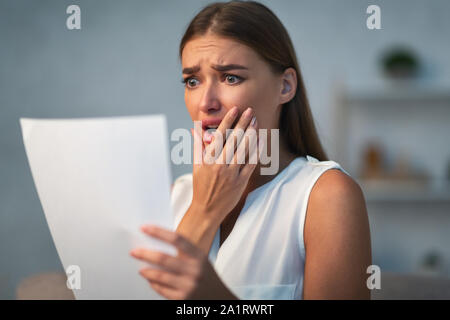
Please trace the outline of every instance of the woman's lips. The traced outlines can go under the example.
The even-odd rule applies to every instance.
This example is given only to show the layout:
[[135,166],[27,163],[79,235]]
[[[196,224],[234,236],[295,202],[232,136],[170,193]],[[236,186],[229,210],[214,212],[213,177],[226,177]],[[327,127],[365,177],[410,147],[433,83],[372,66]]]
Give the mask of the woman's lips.
[[[202,127],[203,131],[203,141],[208,144],[212,142],[213,138],[213,132],[217,129],[212,129],[208,127],[211,126],[219,126],[223,119],[224,118],[211,118],[209,119],[205,119],[201,120]],[[238,119],[236,119],[233,123],[231,127],[232,130],[238,121]]]
[[223,119],[219,118],[212,118],[208,119],[205,119],[201,120],[203,130],[207,130],[208,128],[208,126],[219,126]]

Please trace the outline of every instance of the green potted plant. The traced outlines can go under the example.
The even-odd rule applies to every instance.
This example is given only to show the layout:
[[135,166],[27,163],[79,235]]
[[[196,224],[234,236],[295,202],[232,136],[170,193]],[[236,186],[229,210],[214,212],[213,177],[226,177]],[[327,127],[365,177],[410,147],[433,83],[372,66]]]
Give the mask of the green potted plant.
[[408,79],[413,78],[417,75],[419,67],[419,63],[418,59],[412,51],[412,50],[406,48],[396,47],[398,48],[393,48],[387,51],[382,55],[381,62],[383,69],[384,73],[390,78],[399,79]]

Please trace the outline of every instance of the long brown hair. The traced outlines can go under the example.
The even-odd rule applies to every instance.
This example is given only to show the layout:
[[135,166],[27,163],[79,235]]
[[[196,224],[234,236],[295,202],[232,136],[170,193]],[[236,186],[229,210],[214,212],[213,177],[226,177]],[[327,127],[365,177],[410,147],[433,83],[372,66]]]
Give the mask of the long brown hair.
[[183,50],[187,42],[194,37],[204,35],[209,31],[219,36],[230,38],[246,45],[254,50],[270,65],[273,72],[280,74],[290,67],[296,70],[297,78],[296,94],[291,100],[282,106],[279,122],[280,137],[285,141],[290,152],[298,156],[310,155],[321,161],[329,160],[322,146],[315,127],[306,92],[294,48],[287,30],[271,10],[262,4],[254,1],[231,1],[229,2],[218,2],[207,5],[191,21],[181,41],[179,49],[179,57],[181,61]]

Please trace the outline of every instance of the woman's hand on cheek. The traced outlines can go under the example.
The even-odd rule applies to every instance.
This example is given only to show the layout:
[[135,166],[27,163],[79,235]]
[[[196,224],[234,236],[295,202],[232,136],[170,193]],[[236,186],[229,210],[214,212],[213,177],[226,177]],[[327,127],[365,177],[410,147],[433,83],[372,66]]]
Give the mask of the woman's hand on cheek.
[[[194,129],[194,161],[192,177],[193,181],[193,195],[192,204],[196,212],[201,212],[208,220],[217,225],[222,222],[231,211],[237,206],[243,195],[259,158],[257,145],[259,140],[257,135],[258,125],[252,108],[248,108],[238,117],[239,111],[238,107],[232,107],[226,114],[213,134],[214,137],[203,152],[199,152],[203,140],[199,132]],[[250,158],[254,161],[246,161]],[[237,119],[237,123],[232,128]]]
[[155,291],[168,299],[173,299],[177,300],[186,299],[214,299],[213,295],[220,292],[225,293],[224,297],[219,295],[217,298],[226,298],[227,289],[220,279],[207,258],[201,250],[192,244],[182,236],[174,232],[154,226],[143,226],[142,231],[152,237],[177,247],[178,254],[176,257],[160,252],[142,248],[134,249],[130,253],[133,257],[151,264],[157,266],[157,268],[151,266],[144,268],[139,271],[141,275],[147,280]]

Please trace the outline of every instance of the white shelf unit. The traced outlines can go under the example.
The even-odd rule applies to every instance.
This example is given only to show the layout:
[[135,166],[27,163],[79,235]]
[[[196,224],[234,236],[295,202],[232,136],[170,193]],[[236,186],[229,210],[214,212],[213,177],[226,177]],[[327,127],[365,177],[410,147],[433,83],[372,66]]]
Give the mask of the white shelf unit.
[[397,203],[401,202],[424,203],[430,202],[435,203],[441,203],[450,204],[450,184],[446,181],[440,181],[440,183],[436,183],[423,185],[406,182],[389,182],[367,181],[357,179],[356,181],[361,187],[364,193],[366,202],[371,203],[395,202]]
[[[370,224],[373,262],[386,271],[415,272],[421,270],[427,257],[434,253],[438,256],[438,269],[441,274],[450,276],[450,203],[450,185],[447,177],[450,158],[450,88],[434,88],[404,84],[399,86],[342,90],[337,92],[336,119],[336,158],[358,183],[364,192]],[[386,164],[392,164],[398,154],[402,154],[409,160],[411,167],[426,171],[431,178],[426,181],[361,180],[359,173],[362,157],[362,152],[367,142],[375,139],[384,148]]]
[[[447,176],[450,164],[450,88],[434,88],[404,84],[394,86],[345,90],[337,91],[336,102],[336,139],[337,143],[336,158],[358,182],[364,191],[367,201],[374,202],[398,201],[413,202],[450,202],[450,189]],[[412,182],[389,182],[363,181],[359,175],[363,150],[368,141],[375,141],[385,147],[385,160],[392,165],[398,155],[403,154],[411,161],[411,165],[427,171],[431,177],[429,182],[423,185],[416,185]]]
[[450,108],[450,88],[433,88],[417,86],[409,86],[404,85],[400,86],[380,87],[371,89],[365,88],[348,90],[343,96],[349,104],[354,105],[357,103],[384,103],[379,106],[388,106],[394,103],[398,106],[407,106],[407,103],[433,103],[433,105],[444,103]]

